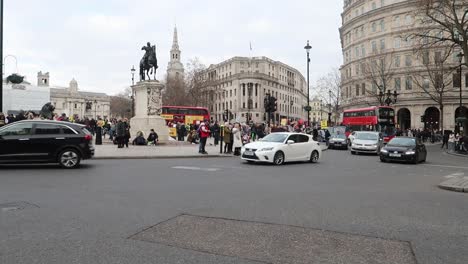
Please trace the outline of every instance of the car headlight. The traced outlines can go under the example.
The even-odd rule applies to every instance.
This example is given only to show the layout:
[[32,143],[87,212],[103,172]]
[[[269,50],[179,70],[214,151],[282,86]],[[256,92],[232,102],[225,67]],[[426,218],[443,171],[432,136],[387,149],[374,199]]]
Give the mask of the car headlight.
[[381,149],[381,152],[383,153],[387,153],[389,152],[385,149]]
[[259,151],[263,151],[261,152],[265,151],[270,151],[274,149],[274,147],[270,147],[268,148],[264,148]]
[[352,143],[352,147],[355,147],[357,145],[354,143]]
[[406,151],[405,154],[408,155],[414,155],[415,153],[415,151],[413,150],[409,150],[411,151]]
[[241,150],[243,153],[245,151],[245,147],[242,147]]

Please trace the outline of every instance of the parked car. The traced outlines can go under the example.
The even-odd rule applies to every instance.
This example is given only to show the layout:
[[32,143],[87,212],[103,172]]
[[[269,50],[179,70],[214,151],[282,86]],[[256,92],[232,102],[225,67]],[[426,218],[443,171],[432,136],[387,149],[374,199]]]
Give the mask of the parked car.
[[351,147],[351,154],[362,153],[370,153],[379,154],[381,149],[383,146],[383,139],[380,133],[376,132],[358,131],[359,132],[355,132],[355,137],[353,140]]
[[309,161],[313,163],[318,162],[322,152],[319,143],[313,140],[312,136],[300,133],[291,133],[282,132],[278,133],[273,133],[258,141],[244,145],[241,150],[241,158],[248,162],[262,162],[273,163],[276,165],[281,165],[286,162],[301,161]]
[[427,157],[427,151],[425,146],[419,138],[411,137],[396,137],[389,141],[385,147],[381,149],[380,158],[381,162],[394,161],[401,161],[408,162],[416,164],[420,162],[425,162]]
[[86,130],[85,126],[77,124],[57,121],[39,120],[26,120],[13,123],[0,128],[0,163],[58,163],[64,168],[69,169],[79,167],[81,160],[93,158],[95,150],[92,141],[93,138],[90,132]]
[[331,149],[339,148],[343,149],[348,150],[348,146],[347,141],[345,134],[332,134],[330,138],[328,148]]

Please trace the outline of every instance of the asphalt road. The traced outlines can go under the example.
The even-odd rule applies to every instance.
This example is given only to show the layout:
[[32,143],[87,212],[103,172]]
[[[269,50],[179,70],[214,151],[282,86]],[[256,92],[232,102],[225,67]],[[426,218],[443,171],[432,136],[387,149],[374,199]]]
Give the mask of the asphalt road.
[[[468,195],[438,189],[437,185],[447,176],[458,173],[468,175],[468,159],[442,154],[436,145],[430,148],[427,164],[415,165],[380,163],[376,156],[352,156],[347,151],[327,150],[319,164],[299,163],[280,166],[244,164],[238,158],[147,160],[104,160],[86,161],[81,169],[66,171],[53,166],[0,166],[0,203],[4,205],[0,212],[0,263],[238,263],[264,263],[275,262],[246,256],[268,256],[240,250],[230,250],[242,255],[224,253],[220,245],[215,251],[201,238],[186,246],[187,241],[172,243],[152,243],[131,237],[159,223],[176,218],[182,214],[207,217],[217,224],[223,219],[242,220],[249,224],[241,226],[247,230],[252,223],[271,223],[281,227],[299,227],[314,230],[335,231],[346,236],[342,241],[359,241],[361,236],[408,243],[418,263],[468,263]],[[25,209],[15,210],[14,202],[27,202],[20,205]],[[371,243],[362,243],[362,252],[369,250]],[[236,228],[228,230],[235,241]],[[224,240],[220,244],[228,248],[232,244]],[[309,263],[321,263],[312,256]],[[221,223],[228,228],[233,222]],[[194,248],[195,243],[204,250]],[[335,261],[330,263],[352,263]]]

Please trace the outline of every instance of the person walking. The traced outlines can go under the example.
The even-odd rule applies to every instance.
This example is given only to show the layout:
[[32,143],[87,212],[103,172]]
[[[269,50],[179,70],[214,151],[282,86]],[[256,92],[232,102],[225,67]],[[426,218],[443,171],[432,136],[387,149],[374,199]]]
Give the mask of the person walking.
[[455,137],[454,133],[450,133],[448,141],[448,144],[449,152],[454,152],[455,148]]
[[124,143],[125,129],[125,125],[121,119],[119,119],[119,120],[115,127],[116,138],[118,143],[118,148],[123,148]]
[[124,139],[124,143],[127,148],[129,147],[129,142],[131,137],[130,130],[130,125],[128,123],[128,119],[124,119],[124,126],[125,130]]
[[200,124],[199,131],[200,140],[199,149],[199,153],[202,154],[208,154],[205,149],[206,144],[207,140],[210,135],[209,125],[209,121],[207,120],[206,120]]
[[217,146],[219,142],[220,136],[220,127],[218,123],[218,121],[216,121],[213,125],[211,130],[212,132],[213,138],[214,136],[214,145]]
[[224,148],[224,152],[225,154],[229,154],[230,146],[232,141],[231,140],[231,132],[230,125],[227,121],[224,126],[224,131],[223,140],[225,144]]
[[446,149],[448,149],[449,134],[447,131],[445,134],[444,132],[443,139],[443,143],[441,147],[443,149],[445,145]]
[[240,126],[237,122],[234,126],[233,130],[232,128],[233,142],[232,144],[234,149],[234,154],[235,156],[239,156],[242,145],[242,134]]

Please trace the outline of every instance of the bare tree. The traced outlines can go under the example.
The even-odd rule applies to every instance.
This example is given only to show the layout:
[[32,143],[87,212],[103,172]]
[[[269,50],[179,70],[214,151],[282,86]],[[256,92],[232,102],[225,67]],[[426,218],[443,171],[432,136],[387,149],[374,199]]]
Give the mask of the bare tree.
[[333,68],[327,75],[320,77],[317,81],[316,86],[318,93],[319,98],[330,108],[326,109],[331,112],[334,118],[334,122],[336,123],[341,110],[340,107],[340,103],[342,99],[341,88],[341,75],[339,69]]
[[130,87],[126,87],[123,91],[116,95],[110,97],[110,113],[112,117],[125,118],[131,118],[132,110],[132,101],[131,97],[132,95],[132,91]]
[[[438,104],[440,111],[440,127],[443,131],[444,123],[444,104],[446,95],[453,86],[453,80],[452,75],[456,68],[450,66],[447,61],[451,54],[451,48],[446,48],[444,49],[437,49],[433,52],[430,49],[422,50],[420,58],[424,66],[424,70],[418,72],[414,81],[415,85],[422,91],[422,93]],[[429,54],[433,53],[433,57]]]
[[456,47],[459,47],[463,51],[465,59],[465,65],[467,65],[468,59],[468,1],[464,0],[417,0],[417,7],[416,16],[417,20],[421,25],[423,29],[413,34],[420,43],[422,47],[426,48],[443,44],[447,46],[452,50]]
[[371,87],[360,87],[362,91],[366,93],[375,98],[379,105],[385,105],[385,98],[381,95],[386,93],[390,89],[392,80],[395,73],[393,66],[394,61],[393,54],[391,53],[380,56],[370,58],[370,59],[362,64],[361,69],[362,70],[366,80],[367,80],[371,83]]
[[193,106],[207,106],[209,102],[207,84],[211,81],[209,77],[204,75],[204,71],[206,70],[206,66],[200,62],[199,58],[190,59],[187,65],[186,79],[188,100]]
[[165,105],[188,106],[190,105],[190,101],[187,94],[185,81],[181,78],[177,78],[169,76],[167,76],[166,79],[166,87],[163,96],[163,104]]

